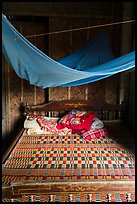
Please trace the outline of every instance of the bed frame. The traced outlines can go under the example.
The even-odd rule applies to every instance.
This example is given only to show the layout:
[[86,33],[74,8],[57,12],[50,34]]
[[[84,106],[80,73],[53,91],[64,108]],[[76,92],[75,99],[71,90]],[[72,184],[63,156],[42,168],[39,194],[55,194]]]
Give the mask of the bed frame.
[[70,111],[73,109],[83,110],[87,110],[98,113],[97,114],[99,118],[103,120],[119,119],[122,117],[122,113],[124,108],[123,102],[121,105],[116,105],[108,103],[103,101],[97,102],[95,101],[93,102],[89,100],[64,100],[60,101],[51,101],[48,103],[41,105],[30,106],[26,104],[25,109],[25,114],[28,114],[36,112],[39,113],[44,112],[45,115],[52,115],[50,116],[58,115],[65,112],[66,111]]
[[[15,181],[11,182],[10,186],[2,185],[2,197],[4,201],[9,200],[14,203],[14,199],[21,197],[25,195],[29,196],[30,201],[28,201],[33,203],[34,195],[49,195],[49,201],[52,201],[52,195],[59,194],[68,195],[68,201],[72,201],[71,197],[75,194],[86,194],[91,195],[93,193],[100,193],[105,194],[114,193],[128,193],[130,188],[130,193],[135,193],[135,181],[133,180],[126,181],[120,180],[113,180],[107,181],[89,181],[85,183],[84,181],[72,182],[60,182],[62,181],[54,182],[49,182],[27,181]],[[89,110],[93,112],[96,112],[99,118],[104,121],[105,125],[108,125],[109,131],[112,131],[117,128],[121,128],[122,119],[122,113],[124,109],[124,105],[117,105],[109,104],[105,102],[94,102],[87,100],[65,100],[61,101],[51,101],[48,103],[40,105],[31,106],[27,104],[24,108],[24,115],[35,113],[41,113],[47,116],[56,116],[73,109],[82,110]],[[3,157],[2,161],[3,165],[9,156],[17,143],[22,134],[24,130],[23,128],[13,142]],[[90,195],[88,200],[90,201]],[[121,133],[121,129],[120,131],[119,135]],[[118,125],[117,127],[114,125]],[[113,138],[113,133],[112,135]]]

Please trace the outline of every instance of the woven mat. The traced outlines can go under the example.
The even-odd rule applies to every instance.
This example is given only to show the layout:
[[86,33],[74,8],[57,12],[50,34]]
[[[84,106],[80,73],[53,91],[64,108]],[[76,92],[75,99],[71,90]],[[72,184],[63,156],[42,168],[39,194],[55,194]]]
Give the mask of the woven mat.
[[57,195],[31,195],[29,196],[25,195],[20,198],[12,199],[3,199],[3,202],[134,202],[135,200],[135,194],[122,194],[116,193],[118,194],[79,194]]
[[135,157],[133,153],[126,149],[120,144],[113,140],[108,136],[95,139],[89,142],[83,139],[78,135],[59,136],[55,135],[28,135],[24,132],[16,146],[7,160],[3,166],[2,173],[2,180],[3,184],[10,184],[11,181],[25,180],[46,181],[64,181],[69,180],[69,181],[92,180],[135,180]]

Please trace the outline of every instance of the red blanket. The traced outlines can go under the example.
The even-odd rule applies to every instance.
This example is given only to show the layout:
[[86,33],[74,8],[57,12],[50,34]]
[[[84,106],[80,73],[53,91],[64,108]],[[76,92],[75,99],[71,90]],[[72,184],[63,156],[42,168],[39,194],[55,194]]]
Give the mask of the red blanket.
[[104,128],[95,128],[97,129],[93,128],[95,129],[90,129],[89,131],[85,130],[83,130],[79,133],[85,140],[89,140],[90,141],[92,139],[97,138],[103,136],[107,136],[108,134],[107,130]]

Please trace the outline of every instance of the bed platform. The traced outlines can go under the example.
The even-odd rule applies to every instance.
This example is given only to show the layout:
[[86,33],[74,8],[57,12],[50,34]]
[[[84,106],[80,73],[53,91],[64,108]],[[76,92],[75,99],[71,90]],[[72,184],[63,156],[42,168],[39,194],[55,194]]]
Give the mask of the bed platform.
[[108,131],[110,135],[97,138],[90,141],[85,140],[77,134],[65,135],[60,136],[51,134],[32,135],[28,135],[24,129],[19,133],[13,143],[3,157],[2,166],[2,201],[5,202],[135,202],[135,164],[134,143],[134,139],[127,128],[124,125],[121,119],[122,115],[123,107],[102,102],[98,103],[84,100],[65,100],[63,101],[52,101],[46,104],[34,106],[27,105],[25,108],[25,113],[26,115],[34,113],[37,114],[41,113],[45,115],[54,117],[68,111],[73,109],[82,110],[89,110],[96,113],[100,119],[104,122],[105,127]]

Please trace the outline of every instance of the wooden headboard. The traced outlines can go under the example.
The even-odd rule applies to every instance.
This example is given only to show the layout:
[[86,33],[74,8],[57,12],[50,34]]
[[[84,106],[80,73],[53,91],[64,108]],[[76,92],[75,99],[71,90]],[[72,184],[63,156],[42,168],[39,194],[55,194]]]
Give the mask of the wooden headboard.
[[91,100],[63,100],[61,101],[51,101],[47,103],[39,105],[32,105],[34,106],[26,105],[25,108],[25,115],[29,114],[38,113],[44,113],[44,115],[49,116],[57,116],[62,113],[65,112],[73,110],[71,109],[84,110],[91,111],[96,113],[100,119],[105,120],[117,119],[121,118],[122,106],[120,105],[115,105],[107,103],[103,101],[95,102],[97,101],[92,102]]

